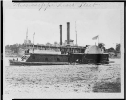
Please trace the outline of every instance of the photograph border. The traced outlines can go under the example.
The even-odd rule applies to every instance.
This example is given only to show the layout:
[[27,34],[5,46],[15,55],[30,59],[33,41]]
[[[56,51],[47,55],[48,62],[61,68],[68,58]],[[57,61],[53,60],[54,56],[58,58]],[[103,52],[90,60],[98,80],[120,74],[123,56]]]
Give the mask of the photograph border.
[[[1,99],[4,99],[2,98],[3,96],[3,58],[4,54],[3,56],[4,52],[3,54],[3,48],[5,48],[3,42],[4,38],[3,40],[3,1],[1,1]],[[120,2],[124,2],[124,99],[125,97],[125,78],[126,74],[125,70],[126,72],[125,63],[126,63],[125,60],[125,49],[126,45],[125,42],[125,38],[126,34],[125,36],[126,30],[125,32],[126,27],[125,23],[126,25],[126,18],[125,20],[126,14],[126,4],[125,0],[120,0],[122,1],[116,0],[110,0],[112,1],[108,0],[104,0],[104,2],[115,2],[119,1]],[[27,1],[29,0],[25,1],[21,1],[13,0],[11,1],[17,3],[17,2],[26,3],[24,2],[30,3],[31,2],[35,3],[38,2],[37,3],[41,2],[39,3],[44,2],[76,2],[74,1],[79,2],[103,2],[103,0],[85,0],[87,1],[83,0],[78,0],[80,1],[74,0],[68,0],[70,1],[66,0],[44,0],[38,1],[39,0],[35,1]]]

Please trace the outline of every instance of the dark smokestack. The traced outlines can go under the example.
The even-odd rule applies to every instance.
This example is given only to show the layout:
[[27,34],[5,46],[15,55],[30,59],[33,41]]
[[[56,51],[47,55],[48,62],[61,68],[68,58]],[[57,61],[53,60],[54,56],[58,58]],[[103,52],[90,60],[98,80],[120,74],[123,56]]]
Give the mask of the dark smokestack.
[[69,43],[70,41],[70,22],[67,22],[67,44],[71,44]]
[[62,25],[60,25],[60,45],[62,45]]

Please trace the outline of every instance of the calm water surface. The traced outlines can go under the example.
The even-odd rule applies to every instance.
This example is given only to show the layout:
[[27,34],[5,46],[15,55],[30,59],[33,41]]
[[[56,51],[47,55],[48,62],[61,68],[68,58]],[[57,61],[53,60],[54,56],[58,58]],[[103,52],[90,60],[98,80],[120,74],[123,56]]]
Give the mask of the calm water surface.
[[86,64],[80,65],[56,65],[32,66],[9,66],[8,58],[6,58],[5,63],[4,69],[5,83],[5,93],[6,95],[17,96],[14,94],[22,94],[20,95],[27,94],[32,94],[40,96],[40,95],[37,94],[48,92],[51,93],[57,93],[62,92],[67,93],[71,92],[82,93],[92,93],[96,92],[103,93],[113,93],[120,92],[120,69],[121,71],[120,64],[120,59],[114,59],[115,63],[113,63],[106,65],[90,65]]

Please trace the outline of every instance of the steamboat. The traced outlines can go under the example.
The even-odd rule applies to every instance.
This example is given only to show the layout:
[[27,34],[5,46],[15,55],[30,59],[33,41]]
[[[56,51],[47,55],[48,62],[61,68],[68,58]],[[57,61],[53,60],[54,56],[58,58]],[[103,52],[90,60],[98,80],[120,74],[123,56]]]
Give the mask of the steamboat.
[[[12,65],[61,65],[78,64],[108,64],[109,62],[109,55],[108,53],[104,53],[104,49],[99,45],[90,45],[85,47],[77,46],[71,46],[71,42],[74,40],[70,40],[70,24],[71,23],[67,22],[67,39],[66,41],[67,45],[63,46],[62,43],[62,25],[60,25],[60,46],[56,47],[57,46],[51,46],[49,47],[45,46],[41,46],[29,45],[30,48],[33,48],[33,51],[35,47],[43,49],[44,48],[45,50],[49,48],[55,49],[59,49],[60,53],[61,54],[57,54],[41,53],[29,52],[29,48],[25,53],[20,59],[20,61],[17,57],[17,59],[13,59],[9,60],[11,66]],[[77,39],[76,37],[76,41],[77,43]],[[77,34],[76,35],[77,37]]]

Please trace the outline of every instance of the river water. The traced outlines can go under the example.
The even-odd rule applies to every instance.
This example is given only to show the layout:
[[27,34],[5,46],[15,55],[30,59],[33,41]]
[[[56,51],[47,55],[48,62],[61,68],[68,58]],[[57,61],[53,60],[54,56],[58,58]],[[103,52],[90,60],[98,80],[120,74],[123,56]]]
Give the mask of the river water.
[[121,89],[120,74],[121,70],[120,65],[120,59],[110,59],[116,62],[114,63],[113,63],[105,65],[91,65],[86,64],[80,65],[54,65],[34,66],[9,66],[9,61],[7,60],[11,58],[5,58],[4,65],[4,91],[4,98],[6,98],[6,100],[12,100],[9,98],[42,98],[45,96],[42,94],[46,94],[47,97],[53,93],[53,94],[60,93],[120,93]]

